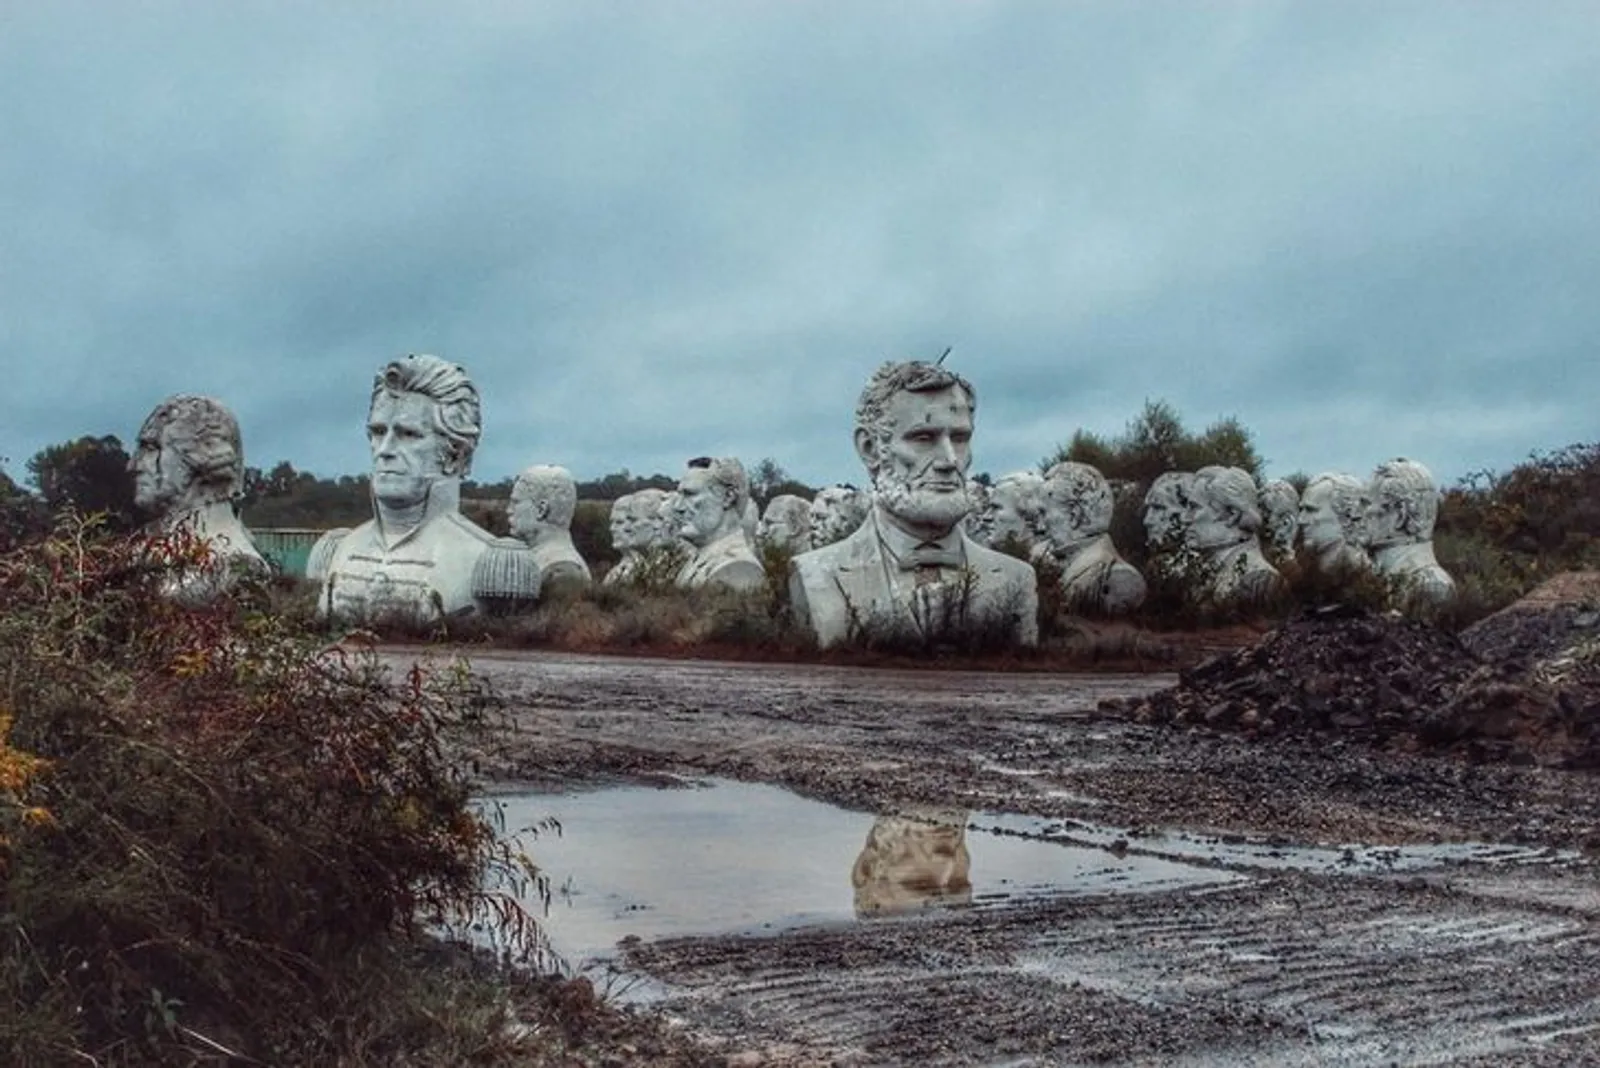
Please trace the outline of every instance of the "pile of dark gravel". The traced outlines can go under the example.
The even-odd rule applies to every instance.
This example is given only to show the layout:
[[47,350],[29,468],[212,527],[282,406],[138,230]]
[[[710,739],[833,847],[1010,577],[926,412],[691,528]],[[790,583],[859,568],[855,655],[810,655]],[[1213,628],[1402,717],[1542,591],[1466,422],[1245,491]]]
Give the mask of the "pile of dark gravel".
[[1474,760],[1600,768],[1600,654],[1600,644],[1586,638],[1584,609],[1565,603],[1530,607],[1519,616],[1489,621],[1460,638],[1419,621],[1342,607],[1313,610],[1292,619],[1251,646],[1223,654],[1180,673],[1178,685],[1138,701],[1105,701],[1100,710],[1146,723],[1188,725],[1243,732],[1256,737],[1333,735],[1383,748],[1456,752]]

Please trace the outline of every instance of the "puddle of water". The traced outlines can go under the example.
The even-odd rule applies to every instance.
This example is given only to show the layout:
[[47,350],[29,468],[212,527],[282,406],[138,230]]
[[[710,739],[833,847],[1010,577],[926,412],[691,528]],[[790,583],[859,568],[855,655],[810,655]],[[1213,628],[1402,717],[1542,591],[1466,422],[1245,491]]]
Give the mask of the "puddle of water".
[[1417,871],[1457,864],[1538,864],[1571,859],[1575,855],[1473,843],[1414,846],[1299,846],[1264,839],[1222,838],[1177,831],[1137,834],[1086,822],[956,810],[917,810],[885,817],[845,810],[771,786],[709,779],[680,789],[633,787],[573,794],[506,794],[493,797],[511,831],[553,816],[563,833],[542,832],[529,847],[554,893],[544,924],[554,949],[573,965],[611,956],[621,939],[696,935],[772,933],[800,926],[838,924],[943,906],[992,907],[1047,896],[1219,889],[1265,871],[1289,869],[1350,875]]
[[1576,851],[1556,851],[1542,848],[1469,842],[1395,846],[1341,845],[1308,846],[1245,836],[1219,837],[1169,830],[1132,836],[1126,830],[1074,820],[1049,820],[1011,814],[997,814],[980,817],[986,829],[1082,846],[1109,848],[1120,839],[1131,852],[1188,863],[1256,870],[1290,870],[1342,874],[1367,874],[1413,872],[1464,864],[1517,865],[1569,863],[1581,859]]
[[1104,849],[990,833],[956,810],[878,817],[813,801],[773,786],[716,781],[683,789],[625,788],[568,795],[501,795],[496,797],[511,831],[553,816],[563,828],[559,836],[543,831],[529,849],[549,879],[553,896],[545,925],[554,948],[573,965],[612,953],[617,942],[630,936],[647,940],[678,935],[770,933],[799,926],[853,922],[860,918],[943,905],[992,906],[1039,895],[1148,892],[1237,881],[1241,876],[1146,855],[1115,856]]

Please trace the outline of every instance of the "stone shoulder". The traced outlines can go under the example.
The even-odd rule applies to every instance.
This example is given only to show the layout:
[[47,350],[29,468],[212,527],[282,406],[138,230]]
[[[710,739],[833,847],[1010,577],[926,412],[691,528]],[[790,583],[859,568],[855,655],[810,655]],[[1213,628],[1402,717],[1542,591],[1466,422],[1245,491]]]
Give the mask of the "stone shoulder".
[[[316,582],[325,581],[340,547],[357,528],[335,528],[324,533],[313,545],[308,556],[306,574],[308,580]],[[362,526],[370,525],[370,521]]]
[[450,511],[444,514],[440,520],[485,546],[501,543],[511,543],[527,550],[526,544],[517,539],[499,537],[481,527],[459,512]]

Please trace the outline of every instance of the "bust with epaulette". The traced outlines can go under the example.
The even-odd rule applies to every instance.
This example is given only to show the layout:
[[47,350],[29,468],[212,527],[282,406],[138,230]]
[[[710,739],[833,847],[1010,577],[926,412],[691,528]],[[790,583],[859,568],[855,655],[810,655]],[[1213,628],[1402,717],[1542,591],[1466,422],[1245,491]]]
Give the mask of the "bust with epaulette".
[[513,539],[497,538],[460,514],[460,480],[468,473],[481,430],[480,395],[461,367],[430,355],[414,354],[390,363],[375,379],[366,427],[373,458],[371,486],[375,517],[354,529],[328,531],[312,549],[307,576],[320,584],[319,613],[344,621],[368,623],[397,618],[420,622],[538,600],[540,571],[527,547]]

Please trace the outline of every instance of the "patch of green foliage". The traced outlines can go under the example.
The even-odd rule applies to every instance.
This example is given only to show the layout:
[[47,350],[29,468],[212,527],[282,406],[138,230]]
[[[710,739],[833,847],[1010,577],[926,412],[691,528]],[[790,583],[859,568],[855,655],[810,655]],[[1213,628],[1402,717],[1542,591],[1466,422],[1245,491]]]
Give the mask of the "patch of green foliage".
[[1264,463],[1255,445],[1252,433],[1233,415],[1216,420],[1199,433],[1190,432],[1173,406],[1164,400],[1147,400],[1140,414],[1129,422],[1121,434],[1109,438],[1081,429],[1040,462],[1041,473],[1062,460],[1094,465],[1111,482],[1130,482],[1146,485],[1165,471],[1195,471],[1207,465],[1239,466],[1260,481]]

